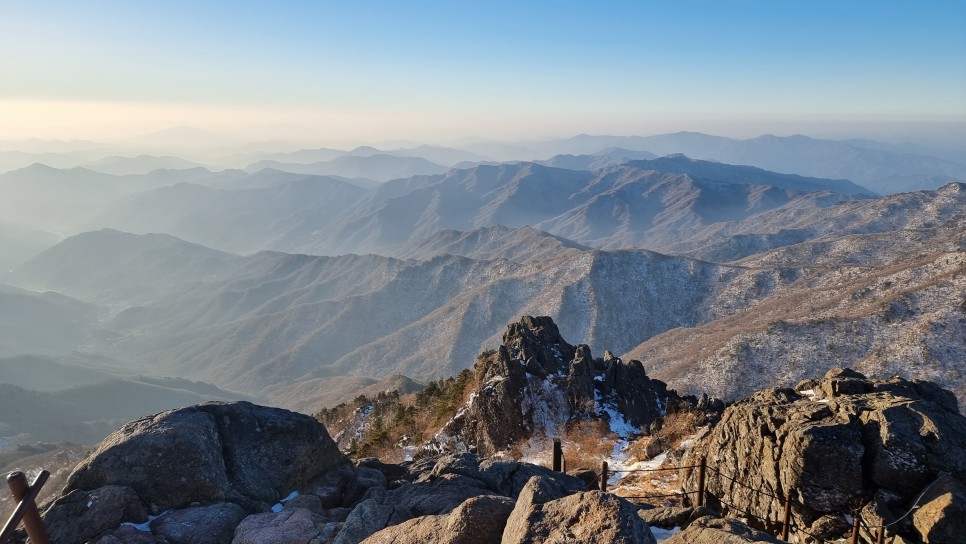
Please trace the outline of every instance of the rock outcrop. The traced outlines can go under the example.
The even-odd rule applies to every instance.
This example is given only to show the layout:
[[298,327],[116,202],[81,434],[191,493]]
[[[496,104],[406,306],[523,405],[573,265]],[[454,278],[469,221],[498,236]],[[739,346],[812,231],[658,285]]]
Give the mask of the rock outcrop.
[[[944,482],[934,488],[961,489],[966,475],[966,418],[959,414],[953,394],[931,383],[894,378],[876,381],[848,369],[830,370],[823,380],[804,383],[795,389],[776,389],[759,392],[727,408],[719,424],[695,442],[682,464],[691,466],[699,454],[706,456],[708,503],[727,512],[749,511],[755,518],[751,524],[774,531],[779,529],[785,495],[791,495],[794,526],[813,533],[842,529],[842,516],[865,504],[868,512],[891,523],[915,505],[916,498],[941,476]],[[926,534],[945,534],[964,505],[962,495],[953,491],[942,495],[945,502],[934,510],[920,508],[916,530],[926,539]],[[684,480],[685,489],[697,489],[697,470],[688,470]],[[908,518],[895,526],[896,531],[912,533]]]
[[421,544],[431,542],[441,544],[500,544],[506,520],[514,508],[514,501],[506,497],[490,495],[483,495],[468,499],[455,508],[451,513],[418,517],[380,531],[365,539],[362,544]]
[[698,519],[691,523],[683,530],[664,541],[664,544],[744,544],[758,542],[772,544],[780,544],[782,541],[765,532],[753,529],[743,523],[733,520],[707,516]]
[[[124,522],[143,524],[152,519],[151,529],[172,541],[198,542],[205,540],[198,535],[177,537],[169,522],[171,518],[210,520],[196,525],[210,532],[213,526],[227,526],[226,534],[230,535],[240,518],[237,514],[263,511],[322,474],[348,465],[348,460],[339,452],[323,425],[310,417],[280,409],[236,402],[232,403],[210,403],[169,411],[132,421],[110,435],[71,474],[61,496],[46,506],[43,516],[53,541],[60,543],[84,542]],[[214,519],[231,521],[215,523]]]
[[589,491],[569,494],[553,481],[535,475],[527,484],[521,492],[516,504],[507,521],[501,544],[525,544],[541,542],[578,542],[588,544],[656,544],[647,524],[637,514],[637,508],[629,502],[614,495],[595,491]]
[[612,431],[624,436],[638,433],[664,414],[668,400],[678,401],[679,397],[662,382],[650,379],[639,361],[625,362],[607,352],[603,359],[594,359],[587,345],[572,346],[563,339],[551,318],[523,316],[520,321],[509,325],[497,350],[482,354],[476,364],[474,392],[469,401],[439,433],[434,446],[445,450],[445,441],[455,442],[480,455],[489,455],[506,450],[516,443],[534,436],[558,434],[566,422],[583,419],[602,419],[608,422]]
[[469,452],[394,464],[367,458],[352,464],[340,453],[323,425],[309,417],[284,410],[240,403],[211,403],[175,410],[132,421],[108,437],[71,474],[62,495],[43,507],[43,516],[52,541],[61,544],[85,543],[204,544],[334,544],[432,542],[456,544],[495,544],[501,542],[563,541],[653,543],[648,526],[636,513],[636,506],[613,495],[585,491],[588,483],[572,475],[521,462],[480,458]]

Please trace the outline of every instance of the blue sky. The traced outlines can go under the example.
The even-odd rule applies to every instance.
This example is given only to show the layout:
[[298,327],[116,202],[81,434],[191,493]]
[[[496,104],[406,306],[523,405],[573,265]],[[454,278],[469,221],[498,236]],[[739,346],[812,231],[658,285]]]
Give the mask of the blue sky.
[[137,132],[160,128],[165,121],[219,128],[322,131],[362,138],[451,138],[463,136],[521,137],[582,132],[647,133],[678,129],[731,132],[805,132],[852,125],[964,123],[966,113],[966,2],[683,1],[679,2],[296,2],[130,1],[66,2],[0,0],[0,112],[8,121],[7,132],[94,130],[93,119],[103,119],[100,131]]

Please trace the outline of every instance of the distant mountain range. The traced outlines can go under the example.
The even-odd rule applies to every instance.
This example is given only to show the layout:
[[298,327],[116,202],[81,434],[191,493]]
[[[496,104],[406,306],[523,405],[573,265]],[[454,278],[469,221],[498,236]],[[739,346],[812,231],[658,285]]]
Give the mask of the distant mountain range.
[[[442,172],[451,167],[461,168],[510,161],[537,162],[549,166],[572,169],[593,170],[631,160],[649,159],[679,153],[695,158],[731,164],[745,164],[777,172],[832,179],[848,179],[881,194],[936,188],[949,182],[966,180],[966,148],[938,147],[916,144],[894,144],[865,139],[838,140],[818,139],[800,135],[784,136],[765,135],[748,139],[736,139],[691,132],[643,136],[579,135],[571,138],[517,143],[484,142],[468,143],[461,148],[424,145],[383,149],[367,146],[347,150],[324,148],[304,148],[294,151],[270,151],[279,147],[293,149],[292,143],[276,142],[248,144],[186,126],[111,145],[94,142],[35,142],[7,143],[4,151],[0,151],[0,172],[18,169],[39,162],[55,168],[85,167],[114,174],[147,173],[156,168],[181,169],[202,165],[214,170],[229,167],[255,171],[266,167],[295,172],[381,180]],[[158,156],[158,150],[164,150],[165,156]]]
[[[335,150],[302,150],[272,168],[215,170],[200,166],[116,175],[83,168],[59,169],[38,165],[0,174],[0,249],[5,249],[0,278],[0,381],[12,384],[8,394],[99,417],[53,389],[59,371],[85,390],[165,400],[137,410],[205,397],[244,394],[306,411],[373,387],[406,387],[456,373],[497,342],[506,324],[524,315],[551,315],[565,337],[644,361],[649,372],[683,391],[696,387],[730,398],[769,384],[787,384],[835,366],[854,366],[873,376],[894,373],[940,381],[966,399],[962,378],[966,329],[962,326],[966,237],[966,183],[950,183],[936,189],[875,196],[881,173],[914,179],[930,167],[931,183],[959,175],[955,163],[859,145],[797,137],[738,140],[683,133],[650,138],[582,137],[556,142],[540,160],[486,164],[485,157],[439,148],[406,148],[409,152],[478,163],[456,167],[364,147],[301,166],[341,168],[339,175],[284,170]],[[717,162],[731,155],[744,164],[770,160],[800,165],[794,174]],[[21,372],[24,365],[37,366],[50,390]],[[156,383],[160,376],[178,376],[204,384]],[[126,169],[167,156],[115,161]],[[688,146],[707,160],[665,153]],[[0,411],[0,438],[8,437],[9,419]],[[72,422],[101,430],[104,425],[82,418]],[[430,164],[434,171],[416,175],[410,169]],[[809,167],[833,177],[807,177]]]
[[518,147],[517,153],[526,156],[549,156],[562,153],[578,155],[594,154],[603,149],[614,147],[636,150],[645,150],[660,156],[679,153],[695,158],[733,164],[744,164],[779,172],[835,179],[848,179],[881,194],[913,190],[935,188],[952,180],[963,181],[966,177],[966,150],[942,155],[959,157],[957,161],[921,154],[924,148],[898,146],[869,141],[841,141],[817,139],[799,135],[783,137],[768,135],[742,140],[691,132],[680,132],[653,136],[602,136],[580,135],[568,139],[525,143]]
[[410,177],[415,175],[436,174],[444,172],[449,168],[418,157],[401,157],[385,154],[375,154],[366,156],[344,155],[330,160],[306,164],[296,163],[285,163],[268,160],[258,161],[245,169],[252,172],[268,168],[297,173],[321,175],[332,175],[350,178],[359,178],[386,181],[392,179]]
[[[467,232],[439,231],[421,243],[399,247],[406,260],[377,256],[318,257],[267,252],[239,258],[161,235],[139,236],[106,230],[70,238],[22,266],[8,281],[35,289],[53,289],[97,307],[110,307],[109,316],[88,325],[85,348],[133,363],[135,369],[188,377],[251,393],[270,390],[277,403],[293,398],[288,388],[308,380],[352,374],[376,378],[399,372],[423,381],[457,371],[490,343],[505,323],[522,314],[556,315],[561,330],[592,345],[628,352],[680,387],[688,382],[694,360],[668,354],[656,342],[670,334],[673,349],[684,350],[680,335],[707,328],[720,341],[756,330],[798,330],[786,324],[813,318],[833,326],[862,307],[893,324],[873,327],[867,347],[888,340],[886,331],[919,330],[936,318],[930,307],[957,315],[957,296],[937,306],[911,302],[922,293],[962,288],[956,272],[964,241],[961,228],[957,237],[947,238],[964,220],[966,185],[950,185],[941,190],[846,202],[823,208],[795,199],[777,210],[732,223],[747,232],[779,228],[796,214],[803,226],[795,245],[747,257],[735,266],[635,250],[601,252],[532,228],[487,227]],[[959,372],[954,355],[921,362],[927,372]],[[854,251],[813,251],[817,244],[839,244]],[[738,394],[743,386],[723,384],[718,377],[721,395]],[[871,300],[885,300],[870,306],[858,293],[872,285]],[[860,268],[849,269],[854,252],[864,256]],[[707,352],[697,348],[684,351],[689,358]],[[908,251],[893,252],[911,235]],[[866,362],[887,360],[862,352]],[[814,338],[801,343],[813,348]]]

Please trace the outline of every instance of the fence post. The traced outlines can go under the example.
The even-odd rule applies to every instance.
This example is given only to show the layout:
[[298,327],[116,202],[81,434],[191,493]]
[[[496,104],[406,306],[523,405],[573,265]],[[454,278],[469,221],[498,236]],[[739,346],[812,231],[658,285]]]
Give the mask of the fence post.
[[28,487],[26,477],[23,473],[18,471],[9,474],[7,480],[8,485],[14,498],[19,503],[7,523],[0,532],[0,542],[8,537],[15,529],[21,520],[32,544],[49,544],[49,540],[38,512],[35,500],[40,490],[49,477],[49,471],[42,470],[35,479],[33,484]]
[[860,530],[860,521],[859,512],[853,512],[853,522],[852,531],[851,544],[859,544]]
[[700,507],[704,505],[705,484],[706,474],[706,458],[702,453],[700,456],[698,479],[699,479],[698,488],[698,493],[696,502],[696,506]]
[[877,544],[884,544],[885,536],[885,519],[880,517],[880,521],[877,533]]
[[562,451],[561,440],[558,438],[554,438],[553,441],[552,466],[552,470],[560,472],[562,469],[562,459],[563,455]]
[[788,490],[785,498],[783,520],[781,540],[788,542],[790,527],[791,500],[794,490],[794,488]]
[[608,464],[606,461],[602,461],[601,468],[599,483],[599,487],[600,491],[605,492],[607,491],[608,469]]

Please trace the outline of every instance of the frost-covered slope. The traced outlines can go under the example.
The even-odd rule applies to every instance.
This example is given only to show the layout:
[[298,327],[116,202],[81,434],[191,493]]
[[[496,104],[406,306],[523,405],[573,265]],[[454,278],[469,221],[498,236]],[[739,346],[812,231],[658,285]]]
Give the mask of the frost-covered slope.
[[966,251],[926,255],[883,267],[845,267],[816,271],[789,286],[775,291],[768,299],[754,307],[692,329],[676,329],[653,338],[628,352],[626,356],[642,359],[649,370],[676,388],[705,391],[731,399],[762,387],[790,386],[807,376],[819,374],[834,367],[848,365],[874,377],[900,376],[932,380],[955,391],[962,405],[966,396]]
[[[936,190],[907,193],[866,200],[848,200],[836,195],[815,194],[791,201],[773,210],[753,216],[739,222],[723,222],[689,232],[675,240],[670,239],[652,248],[659,251],[719,262],[734,261],[780,247],[807,242],[825,242],[839,239],[847,235],[859,235],[883,233],[896,233],[901,239],[903,232],[942,228],[946,223],[959,224],[966,215],[966,183],[953,183]],[[799,261],[793,258],[798,250],[791,247],[792,262]],[[789,260],[777,260],[784,263]]]

